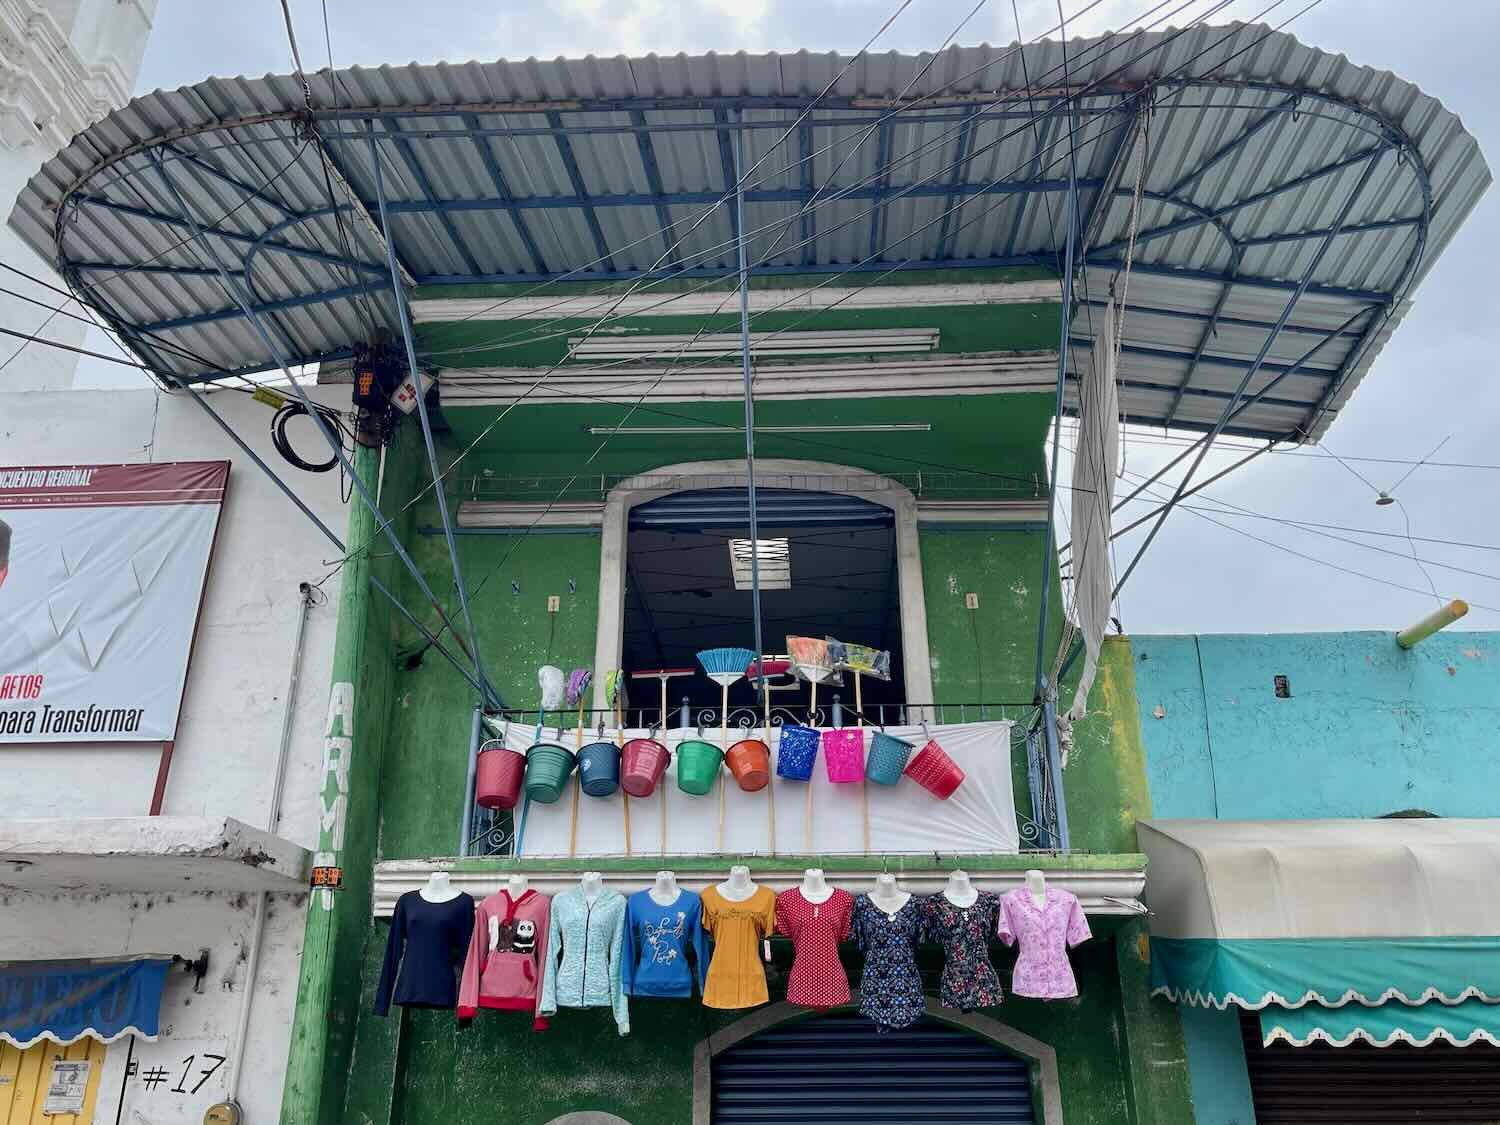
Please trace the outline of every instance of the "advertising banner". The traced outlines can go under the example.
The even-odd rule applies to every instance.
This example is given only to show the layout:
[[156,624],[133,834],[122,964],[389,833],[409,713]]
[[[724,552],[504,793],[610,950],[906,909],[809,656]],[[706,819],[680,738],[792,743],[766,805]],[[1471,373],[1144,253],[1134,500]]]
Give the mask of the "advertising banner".
[[193,638],[229,472],[228,461],[134,465],[0,467],[0,743],[160,742],[174,740]]

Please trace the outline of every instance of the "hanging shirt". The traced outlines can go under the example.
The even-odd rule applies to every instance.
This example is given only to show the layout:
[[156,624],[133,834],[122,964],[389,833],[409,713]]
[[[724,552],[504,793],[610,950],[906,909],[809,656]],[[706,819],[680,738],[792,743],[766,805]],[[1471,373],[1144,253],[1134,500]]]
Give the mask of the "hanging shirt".
[[915,952],[922,938],[925,909],[922,899],[912,895],[894,914],[888,914],[866,894],[855,898],[852,925],[853,936],[865,959],[861,985],[860,1012],[883,1028],[904,1028],[917,1022],[925,1014],[925,1000]]
[[559,1005],[574,1008],[611,1006],[620,1036],[629,1034],[628,1004],[622,986],[622,961],[626,907],[625,896],[605,886],[591,903],[580,886],[554,895],[550,916],[548,946],[539,1014],[553,1016]]
[[546,1030],[547,1020],[536,1014],[540,1003],[540,984],[548,947],[550,897],[530,889],[514,900],[505,889],[481,902],[475,911],[458,999],[458,1018],[472,1018],[480,1008],[534,1013],[533,1030]]
[[1066,950],[1088,940],[1091,935],[1082,907],[1075,895],[1066,890],[1049,887],[1044,891],[1044,901],[1039,907],[1030,891],[1024,888],[1011,890],[1001,897],[997,926],[998,937],[1008,946],[1019,942],[1019,956],[1012,976],[1012,991],[1015,995],[1044,999],[1067,999],[1079,994]]
[[438,903],[427,901],[419,891],[408,891],[398,898],[392,918],[381,975],[377,987],[374,1008],[375,1015],[385,1016],[393,999],[400,1006],[452,1009],[458,998],[456,975],[473,922],[475,906],[472,896],[461,892],[452,899]]
[[[709,941],[702,924],[702,903],[698,894],[680,889],[676,899],[667,906],[659,905],[647,890],[631,894],[627,902],[622,960],[622,984],[627,995],[661,997],[692,997],[695,972],[699,991],[703,990],[709,962]],[[694,965],[689,966],[688,951],[691,947]]]
[[926,898],[926,933],[944,946],[946,960],[941,978],[940,999],[944,1006],[965,1011],[999,1004],[1003,996],[998,976],[989,956],[988,940],[995,931],[999,903],[996,894],[980,891],[974,903],[967,907],[957,907],[941,893]]
[[829,898],[821,903],[810,902],[799,888],[791,888],[777,895],[775,909],[777,930],[792,939],[795,953],[787,988],[787,1001],[815,1008],[826,1008],[850,1002],[850,991],[847,974],[839,958],[838,943],[848,937],[853,915],[853,898],[847,891],[835,888]]
[[715,945],[703,992],[703,1005],[720,1009],[741,1009],[766,1003],[769,999],[763,963],[760,957],[759,942],[775,931],[776,895],[769,887],[759,887],[747,900],[736,902],[724,897],[715,885],[702,892],[702,925],[714,939]]

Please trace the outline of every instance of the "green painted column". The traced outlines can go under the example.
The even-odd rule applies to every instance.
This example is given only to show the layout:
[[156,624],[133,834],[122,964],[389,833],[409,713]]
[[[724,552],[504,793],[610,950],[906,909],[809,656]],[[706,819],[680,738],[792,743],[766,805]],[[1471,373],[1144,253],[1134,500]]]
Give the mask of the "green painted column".
[[[361,949],[369,930],[383,724],[389,687],[389,613],[373,606],[368,584],[372,564],[367,551],[350,560],[344,569],[323,747],[320,829],[315,865],[341,868],[343,888],[313,890],[308,903],[299,981],[281,1112],[282,1125],[318,1125],[339,1120],[359,1003]],[[355,545],[371,542],[379,528],[368,507],[355,502],[351,507],[346,544]],[[366,481],[374,481],[379,472],[380,450],[360,447],[355,458],[355,469]]]
[[1121,1001],[1123,1067],[1127,1081],[1133,1121],[1144,1125],[1193,1125],[1194,1115],[1185,1043],[1176,1007],[1165,999],[1150,996],[1150,949],[1145,919],[1137,916],[1120,928],[1115,937]]

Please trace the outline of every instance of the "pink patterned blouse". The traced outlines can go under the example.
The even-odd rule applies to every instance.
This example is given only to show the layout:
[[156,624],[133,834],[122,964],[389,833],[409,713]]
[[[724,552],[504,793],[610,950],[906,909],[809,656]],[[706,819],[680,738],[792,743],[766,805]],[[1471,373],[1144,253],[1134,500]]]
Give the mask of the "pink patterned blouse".
[[1045,892],[1045,902],[1039,907],[1028,889],[1014,889],[1001,896],[998,918],[998,936],[1007,946],[1019,942],[1019,956],[1013,972],[1011,991],[1013,995],[1043,999],[1063,999],[1078,996],[1078,990],[1066,950],[1089,939],[1091,935],[1083,910],[1076,896],[1065,890],[1049,887]]

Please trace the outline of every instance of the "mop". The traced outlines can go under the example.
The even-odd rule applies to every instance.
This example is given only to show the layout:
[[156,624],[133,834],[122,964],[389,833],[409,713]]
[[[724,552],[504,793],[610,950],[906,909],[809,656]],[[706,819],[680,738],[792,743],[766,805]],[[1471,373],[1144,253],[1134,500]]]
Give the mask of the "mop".
[[[584,731],[584,705],[586,693],[591,681],[591,670],[576,667],[568,676],[566,690],[566,700],[570,705],[577,703],[578,713],[575,758],[582,748]],[[576,853],[576,841],[581,790],[581,770],[575,768],[570,820],[569,847],[569,857],[573,858]]]
[[[700,651],[696,656],[705,673],[721,687],[721,747],[726,756],[729,749],[727,723],[728,687],[743,677],[750,662],[756,660],[756,655],[752,650],[730,647],[723,647]],[[724,838],[726,799],[724,770],[719,775],[719,809],[718,848],[722,851]]]
[[660,727],[664,734],[668,727],[667,709],[668,705],[667,682],[673,678],[678,678],[695,674],[693,669],[676,668],[672,669],[645,670],[630,673],[630,679],[659,679],[660,683],[661,714],[660,719]]
[[[613,709],[616,726],[618,747],[623,751],[625,741],[620,698],[621,685],[624,675],[623,670],[615,669],[608,672],[605,679],[605,693],[607,701]],[[624,823],[625,853],[628,858],[632,854],[631,839],[630,804],[629,794],[622,791]]]

